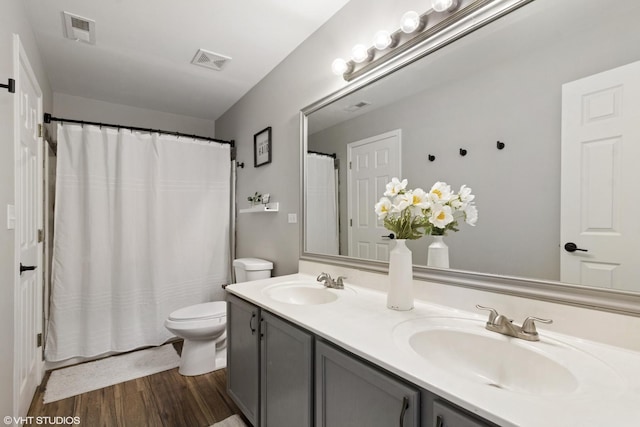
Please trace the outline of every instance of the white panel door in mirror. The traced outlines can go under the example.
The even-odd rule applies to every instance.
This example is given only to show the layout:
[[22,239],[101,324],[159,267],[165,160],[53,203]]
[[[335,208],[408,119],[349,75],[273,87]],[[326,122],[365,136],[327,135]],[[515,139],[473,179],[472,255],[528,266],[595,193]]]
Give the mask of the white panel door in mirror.
[[393,131],[348,144],[347,153],[349,167],[347,191],[347,198],[349,221],[349,235],[348,240],[349,256],[382,261],[388,261],[389,247],[389,239],[382,236],[390,234],[384,227],[383,223],[377,219],[374,209],[374,205],[383,194],[387,183],[394,177],[400,177],[400,146],[401,134],[400,130]]
[[[565,250],[561,251],[561,281],[614,289],[639,291],[640,265],[636,260],[640,250],[640,202],[633,195],[640,178],[640,169],[636,165],[640,152],[640,62],[636,62],[563,85],[562,130],[562,152],[561,243]],[[567,243],[574,243],[575,247],[566,248]]]

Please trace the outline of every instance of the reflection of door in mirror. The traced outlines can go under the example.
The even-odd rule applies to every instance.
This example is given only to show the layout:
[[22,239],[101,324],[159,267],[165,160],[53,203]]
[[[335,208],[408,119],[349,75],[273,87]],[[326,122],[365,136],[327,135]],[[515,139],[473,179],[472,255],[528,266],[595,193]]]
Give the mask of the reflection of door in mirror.
[[637,279],[640,275],[638,256],[640,252],[640,221],[640,203],[634,193],[640,178],[637,160],[640,156],[640,63],[639,61],[563,85],[562,128],[562,151],[561,244],[574,243],[579,249],[569,246],[561,252],[561,281],[614,289],[640,291]]
[[400,177],[400,158],[401,130],[396,130],[347,144],[348,175],[347,190],[349,225],[348,242],[349,256],[382,261],[388,261],[389,253],[389,239],[382,236],[389,234],[382,222],[378,220],[374,210],[374,205],[383,194],[387,184],[394,177]]
[[307,251],[324,254],[333,255],[339,255],[338,218],[338,181],[335,155],[330,155],[318,153],[308,153],[306,157],[307,185],[307,214],[305,232],[305,239]]

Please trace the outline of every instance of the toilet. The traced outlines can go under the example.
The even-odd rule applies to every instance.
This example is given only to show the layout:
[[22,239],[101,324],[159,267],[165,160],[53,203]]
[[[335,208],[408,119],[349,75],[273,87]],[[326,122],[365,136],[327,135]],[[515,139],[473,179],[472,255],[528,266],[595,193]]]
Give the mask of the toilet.
[[[203,374],[226,367],[226,301],[215,301],[189,306],[173,311],[165,321],[165,326],[170,332],[184,340],[179,367],[179,373],[186,376],[193,376]],[[237,282],[243,282],[269,278],[274,265],[270,262],[262,259],[252,258],[241,258],[233,261],[233,265]]]
[[273,268],[273,264],[269,261],[256,258],[240,258],[233,261],[233,265],[236,278],[235,282],[238,283],[263,279],[271,277],[271,272]]

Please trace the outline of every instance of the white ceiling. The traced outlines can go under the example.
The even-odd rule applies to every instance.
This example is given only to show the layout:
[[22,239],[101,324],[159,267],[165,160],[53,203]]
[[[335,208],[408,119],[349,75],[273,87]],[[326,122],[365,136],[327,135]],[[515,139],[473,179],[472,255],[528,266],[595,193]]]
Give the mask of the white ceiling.
[[[349,0],[184,0],[25,0],[52,91],[93,99],[213,120],[219,117],[264,77],[301,43],[345,4]],[[62,11],[69,12],[96,21],[96,45],[91,45],[64,38]],[[232,58],[220,72],[205,68],[190,63],[200,47]]]

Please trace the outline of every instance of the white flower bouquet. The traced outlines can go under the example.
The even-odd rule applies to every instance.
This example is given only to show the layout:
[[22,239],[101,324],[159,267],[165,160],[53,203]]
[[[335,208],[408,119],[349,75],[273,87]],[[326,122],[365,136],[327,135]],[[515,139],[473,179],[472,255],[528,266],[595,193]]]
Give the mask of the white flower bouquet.
[[462,219],[471,226],[475,226],[478,218],[478,212],[474,202],[475,197],[468,186],[462,185],[458,193],[452,192],[451,187],[444,182],[436,182],[428,193],[419,188],[412,190],[406,188],[408,182],[394,177],[387,185],[384,195],[374,207],[379,219],[383,220],[386,228],[394,233],[396,239],[417,239],[425,235],[446,235],[448,231],[458,231],[458,221]]

